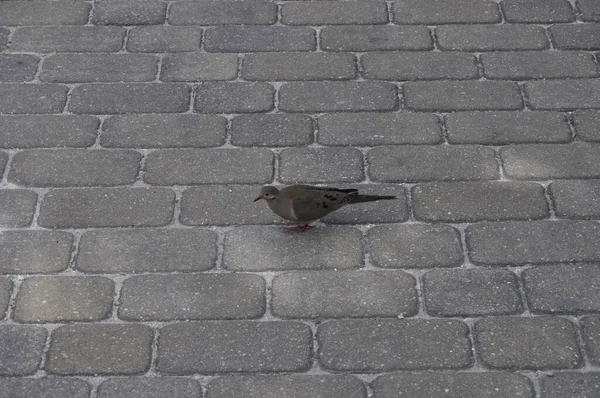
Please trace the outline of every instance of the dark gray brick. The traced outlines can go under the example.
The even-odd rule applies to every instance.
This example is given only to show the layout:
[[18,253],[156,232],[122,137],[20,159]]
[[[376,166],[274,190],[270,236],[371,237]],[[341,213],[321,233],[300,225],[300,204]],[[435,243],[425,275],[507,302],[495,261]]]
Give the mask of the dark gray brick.
[[316,38],[314,29],[306,27],[294,27],[272,26],[267,27],[257,26],[226,26],[207,29],[205,35],[205,50],[211,52],[249,52],[272,51],[314,51],[316,48]]
[[520,313],[523,309],[516,275],[507,270],[481,269],[458,269],[454,270],[434,270],[425,274],[423,278],[423,288],[425,296],[424,300],[427,312],[433,316],[461,316],[468,317],[486,315],[503,315]]
[[579,398],[594,397],[600,395],[600,373],[595,372],[583,373],[560,372],[541,378],[541,389],[542,393],[545,398],[564,398],[562,397]]
[[150,83],[146,84],[142,83],[102,83],[100,84],[85,84],[78,86],[73,90],[69,107],[70,112],[79,113],[115,114],[124,113],[167,113],[184,112],[188,110],[190,98],[190,90],[185,84],[173,83]]
[[175,198],[175,194],[171,191],[166,189],[128,188],[92,188],[88,189],[66,189],[52,190],[45,195],[41,208],[38,224],[45,227],[54,228],[120,227],[133,226],[162,226],[168,224],[172,218]]
[[19,376],[30,375],[36,372],[41,362],[47,335],[46,329],[40,327],[16,325],[0,325],[0,376]]
[[0,82],[24,82],[33,80],[37,70],[40,59],[35,56],[23,54],[0,54]]
[[539,26],[503,24],[504,25],[467,25],[443,26],[436,28],[436,33],[439,48],[443,50],[486,51],[536,50],[547,49],[549,44],[543,28]]
[[578,348],[576,332],[573,324],[564,318],[554,317],[537,317],[533,318],[519,317],[489,317],[475,322],[475,340],[482,362],[488,367],[502,369],[562,369],[579,367],[581,360],[581,355]]
[[285,183],[320,183],[343,182],[358,182],[364,179],[363,166],[363,158],[362,154],[359,150],[352,148],[295,148],[284,150],[280,155],[280,180]]
[[578,138],[585,141],[600,141],[600,111],[582,111],[574,113],[574,124]]
[[481,265],[514,265],[537,264],[565,262],[600,262],[600,250],[597,244],[600,238],[600,224],[590,221],[541,221],[537,222],[510,222],[474,224],[466,229],[467,244],[472,261]]
[[234,118],[231,123],[231,144],[238,146],[267,146],[271,147],[286,146],[303,146],[312,143],[314,130],[313,121],[309,116],[293,114],[252,114],[250,115],[241,115]]
[[55,26],[51,27],[27,27],[18,29],[14,34],[12,38],[12,43],[10,47],[12,51],[23,51],[49,53],[56,52],[115,52],[121,49],[126,32],[124,28],[113,26]]
[[565,144],[545,144],[510,146],[501,149],[500,153],[506,175],[511,178],[524,179],[539,179],[543,180],[555,178],[589,178],[600,177],[600,145],[583,143]]
[[0,226],[11,228],[26,227],[30,225],[34,215],[35,207],[37,200],[37,194],[33,191],[17,189],[13,189],[9,190],[0,190]]
[[163,53],[167,52],[171,53],[193,51],[199,51],[202,33],[201,27],[189,26],[138,26],[129,31],[129,35],[127,43],[127,49],[132,52],[150,52]]
[[238,58],[236,54],[217,54],[195,53],[180,53],[178,54],[169,54],[163,60],[161,72],[161,80],[166,81],[199,81],[222,80],[232,80],[237,77],[238,69]]
[[600,108],[600,79],[573,79],[571,80],[546,80],[529,82],[524,85],[531,109],[553,109],[560,110]]
[[526,23],[546,23],[569,22],[575,20],[574,11],[567,0],[548,0],[541,2],[534,0],[502,0],[501,5],[504,17],[507,22]]
[[415,0],[398,0],[393,3],[392,10],[394,17],[394,21],[399,24],[424,24],[429,25],[463,23],[491,23],[500,22],[500,14],[497,6],[493,1],[485,0],[464,0],[454,1],[450,8],[444,0],[427,0],[423,1]]
[[332,321],[322,324],[318,328],[317,336],[320,346],[320,365],[326,369],[340,371],[380,371],[430,369],[454,369],[468,367],[471,363],[471,349],[468,337],[468,327],[461,322],[453,320],[382,320],[348,320]]
[[223,319],[233,319],[256,318],[261,317],[265,311],[265,280],[258,275],[238,274],[205,274],[203,275],[147,275],[130,277],[124,281],[120,296],[119,317],[126,320],[135,321],[151,321]]
[[50,187],[89,186],[107,186],[131,184],[136,180],[140,163],[142,156],[139,152],[126,150],[120,151],[73,149],[59,149],[57,150],[34,150],[18,152],[13,158],[12,165],[8,178],[9,182],[24,186]]
[[357,24],[384,24],[388,22],[387,8],[385,3],[378,1],[351,1],[347,2],[295,2],[284,4],[281,10],[281,17],[282,23],[289,25],[334,25]]
[[414,397],[435,397],[456,398],[479,398],[534,397],[534,391],[530,381],[524,376],[516,374],[495,372],[469,373],[460,373],[456,372],[447,374],[437,373],[400,373],[381,376],[376,379],[373,384],[374,397],[379,398],[399,396]]
[[161,1],[151,2],[140,0],[105,0],[95,4],[91,22],[97,25],[149,25],[164,24],[166,16],[167,4]]
[[522,109],[523,103],[518,85],[514,82],[502,81],[426,81],[422,82],[409,82],[404,85],[403,89],[406,107],[415,110],[444,111],[463,110],[505,110]]
[[575,218],[600,218],[600,180],[573,180],[569,181],[556,181],[549,185],[549,190],[555,209],[556,215],[560,217]]
[[40,398],[62,398],[66,397],[73,398],[88,398],[91,391],[91,385],[84,381],[76,379],[56,378],[6,378],[0,380],[0,398],[29,398],[33,397]]
[[356,60],[354,55],[345,53],[313,53],[300,52],[296,53],[263,53],[246,55],[243,61],[242,75],[245,80],[265,80],[269,81],[288,80],[342,80],[355,78],[356,72]]
[[258,1],[203,1],[199,2],[177,2],[172,4],[170,8],[168,21],[172,25],[264,25],[274,24],[277,20],[277,6],[274,2]]
[[415,186],[412,190],[413,209],[415,218],[426,221],[435,222],[472,222],[486,220],[527,220],[548,218],[550,214],[542,186],[534,183],[494,181],[474,181],[449,183],[437,182]]
[[600,317],[596,316],[585,317],[581,322],[582,326],[582,331],[585,349],[589,356],[591,363],[597,366],[600,365]]
[[0,278],[0,319],[4,318],[6,312],[8,308],[11,296],[12,288],[12,283],[10,279],[4,278]]
[[87,375],[134,374],[144,372],[150,367],[153,332],[148,326],[137,324],[105,324],[85,325],[81,324],[63,326],[53,331],[52,338],[45,368],[50,374],[69,375]]
[[318,228],[304,234],[285,233],[282,227],[240,227],[228,232],[225,239],[224,268],[235,271],[257,271],[303,269],[343,269],[360,268],[363,264],[363,250],[361,240],[362,236],[359,230],[352,228]]
[[398,106],[397,91],[395,84],[376,81],[366,82],[309,82],[287,83],[282,86],[279,92],[279,109],[283,111],[298,112],[323,112],[346,111],[372,111],[393,110]]
[[72,235],[68,233],[55,231],[51,232],[43,231],[5,231],[0,236],[0,248],[3,255],[0,259],[0,273],[51,273],[63,271],[68,267],[71,255],[72,244],[74,239]]
[[87,23],[89,13],[92,7],[91,5],[82,1],[38,1],[29,3],[18,1],[0,2],[0,25],[9,26],[36,25],[83,25]]
[[[142,115],[118,115],[108,118],[103,125],[103,132],[100,138],[100,144],[104,147],[135,148],[161,148],[184,147],[208,147],[221,146],[225,141],[227,120],[224,116],[208,115],[176,114],[146,114]],[[0,119],[0,127],[2,124],[2,119]]]
[[0,84],[0,113],[9,114],[19,114],[40,113],[44,114],[53,113],[61,113],[66,102],[68,87],[62,85],[52,84],[24,84],[8,83],[6,84]]
[[10,32],[9,30],[4,28],[0,28],[0,50],[2,50],[5,48],[6,48],[7,43]]
[[584,21],[596,21],[596,22],[600,21],[600,4],[594,0],[577,0],[576,3],[579,10],[581,14],[581,19]]
[[442,225],[429,225],[410,224],[404,225],[377,226],[369,230],[368,237],[370,258],[374,266],[386,268],[415,268],[452,267],[460,265],[463,261],[463,256],[459,232],[450,226]]
[[327,51],[357,51],[396,50],[429,50],[433,48],[433,45],[429,30],[423,26],[375,26],[338,26],[326,27],[321,30],[321,48]]
[[136,378],[126,378],[110,379],[104,382],[99,386],[97,398],[128,398],[136,396],[142,396],[146,398],[162,398],[166,397],[181,398],[202,397],[202,388],[198,382],[194,380],[184,378],[168,377],[140,377]]
[[165,185],[182,185],[228,183],[269,183],[273,177],[273,153],[265,149],[186,149],[184,150],[162,150],[153,152],[147,157],[145,180],[148,184]]
[[231,372],[282,372],[305,371],[310,367],[312,350],[312,333],[307,325],[296,322],[262,322],[240,321],[221,321],[219,322],[194,322],[169,325],[161,329],[158,346],[157,370],[162,373],[177,374],[205,374]]
[[473,79],[479,77],[474,55],[458,52],[383,52],[379,53],[367,53],[360,59],[364,70],[364,76],[368,79],[399,80],[462,79]]
[[502,145],[513,143],[530,143],[547,142],[554,143],[569,142],[571,138],[571,133],[565,116],[557,112],[547,112],[543,111],[535,112],[491,112],[459,112],[451,113],[445,116],[448,140],[451,144],[479,144]]
[[198,112],[207,113],[234,113],[265,112],[273,109],[275,89],[272,85],[260,82],[256,83],[241,82],[229,83],[213,82],[203,84],[196,89],[196,99],[194,107]]
[[600,25],[592,23],[586,24],[560,24],[552,26],[549,29],[556,48],[568,50],[575,50],[579,49],[584,50],[596,50],[600,49]]
[[83,147],[90,146],[95,142],[96,134],[100,122],[96,117],[75,115],[17,115],[13,116],[0,116],[0,148],[7,148],[65,147]]
[[373,181],[384,182],[407,182],[441,180],[447,181],[464,180],[497,179],[499,174],[497,163],[494,158],[494,151],[490,148],[478,146],[385,146],[372,149],[368,152],[369,176]]
[[3,175],[5,169],[8,162],[8,154],[4,152],[0,152],[0,171]]
[[110,316],[112,309],[114,289],[114,284],[110,279],[102,277],[76,277],[49,276],[45,277],[35,277],[26,279],[20,286],[16,301],[13,317],[17,322],[31,323],[83,321],[95,321],[105,319]]

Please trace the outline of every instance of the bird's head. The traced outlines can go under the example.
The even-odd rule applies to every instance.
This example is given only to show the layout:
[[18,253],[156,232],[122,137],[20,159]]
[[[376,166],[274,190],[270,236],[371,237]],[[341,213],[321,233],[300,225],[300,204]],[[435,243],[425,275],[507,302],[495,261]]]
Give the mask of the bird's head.
[[276,199],[277,195],[279,194],[279,190],[275,187],[271,186],[265,186],[260,189],[259,196],[253,201],[255,202],[261,199],[267,200],[272,200]]

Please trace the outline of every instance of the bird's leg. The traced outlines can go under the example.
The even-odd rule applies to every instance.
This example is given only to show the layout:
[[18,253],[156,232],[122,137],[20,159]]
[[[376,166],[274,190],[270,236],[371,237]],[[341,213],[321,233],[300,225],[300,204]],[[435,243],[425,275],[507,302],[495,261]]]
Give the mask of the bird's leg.
[[307,223],[305,224],[301,224],[297,226],[286,227],[284,230],[284,232],[292,232],[296,231],[300,232],[304,232],[306,229],[313,228],[313,226],[311,226]]

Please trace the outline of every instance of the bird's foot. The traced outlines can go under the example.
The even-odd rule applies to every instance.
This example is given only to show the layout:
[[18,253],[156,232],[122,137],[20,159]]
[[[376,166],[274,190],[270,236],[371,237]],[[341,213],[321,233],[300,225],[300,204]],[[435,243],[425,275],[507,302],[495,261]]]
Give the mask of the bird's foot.
[[314,227],[307,224],[300,224],[302,225],[286,227],[284,230],[284,232],[303,232],[310,228],[312,228]]

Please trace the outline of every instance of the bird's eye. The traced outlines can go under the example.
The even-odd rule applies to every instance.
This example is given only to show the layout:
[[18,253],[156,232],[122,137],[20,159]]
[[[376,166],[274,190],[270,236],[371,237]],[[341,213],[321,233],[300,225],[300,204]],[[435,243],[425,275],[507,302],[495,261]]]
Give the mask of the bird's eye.
[[264,194],[265,197],[269,197],[270,196],[270,192],[269,194],[268,192]]

